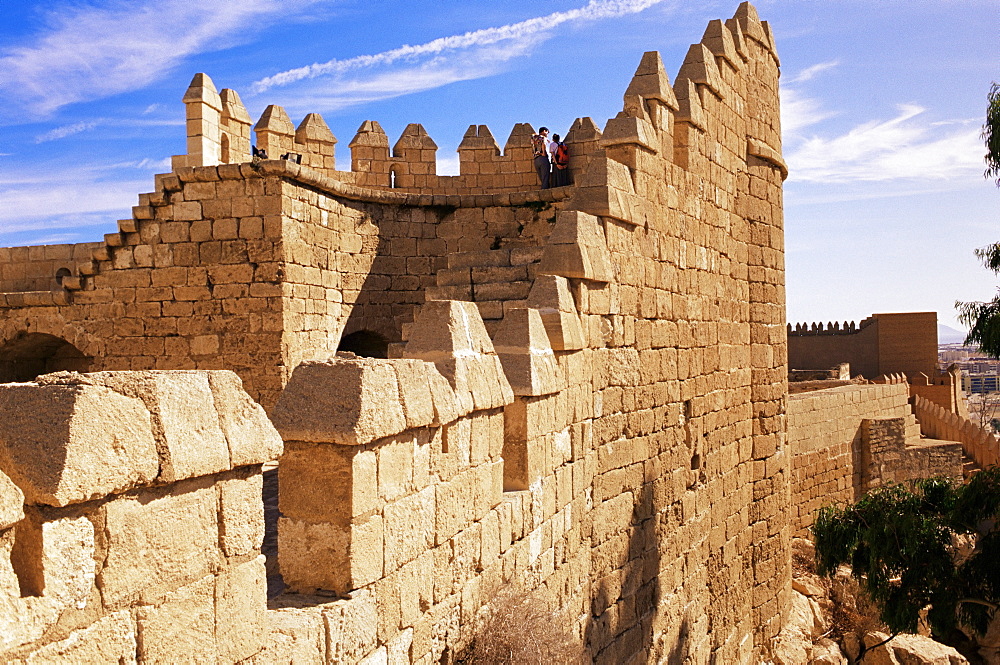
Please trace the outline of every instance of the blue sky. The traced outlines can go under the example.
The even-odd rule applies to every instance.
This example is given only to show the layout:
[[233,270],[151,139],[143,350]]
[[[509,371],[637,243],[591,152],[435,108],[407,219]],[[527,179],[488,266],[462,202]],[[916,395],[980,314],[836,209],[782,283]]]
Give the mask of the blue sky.
[[[456,148],[468,124],[488,124],[501,145],[515,122],[542,123],[563,134],[576,116],[590,116],[601,126],[621,108],[621,96],[644,50],[660,50],[672,81],[690,44],[699,41],[708,20],[733,16],[737,2],[660,0],[424,1],[374,0],[242,0],[238,2],[57,0],[6,4],[0,20],[0,91],[6,104],[0,120],[0,246],[97,240],[134,206],[138,193],[151,190],[152,174],[169,170],[169,156],[185,150],[182,96],[194,72],[207,72],[218,86],[237,89],[255,119],[270,102],[284,105],[296,123],[308,112],[321,112],[338,139],[338,161],[345,169],[350,139],[364,119],[379,120],[393,142],[408,122],[422,122],[438,145],[439,174],[457,170]],[[763,0],[755,5],[774,30],[782,63],[784,154],[792,172],[784,187],[789,321],[857,320],[873,312],[935,310],[941,322],[955,327],[953,301],[992,298],[997,280],[978,265],[971,250],[1000,239],[1000,191],[984,179],[980,133],[989,82],[1000,79],[1000,7],[995,0],[898,1],[894,0]]]

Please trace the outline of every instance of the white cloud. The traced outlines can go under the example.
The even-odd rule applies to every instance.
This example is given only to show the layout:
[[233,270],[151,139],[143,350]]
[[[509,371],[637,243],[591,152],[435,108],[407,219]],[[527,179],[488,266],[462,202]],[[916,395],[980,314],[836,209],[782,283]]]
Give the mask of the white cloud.
[[47,29],[29,44],[5,48],[0,56],[0,89],[5,89],[7,100],[34,113],[47,114],[70,103],[99,98],[141,87],[161,76],[188,55],[232,46],[240,33],[250,30],[267,16],[284,17],[318,0],[242,0],[238,2],[191,2],[187,0],[149,0],[139,3],[116,0],[105,0],[97,4],[61,3],[50,8],[46,14]]
[[152,173],[169,170],[169,159],[144,159],[140,161],[59,169],[44,164],[0,174],[0,233],[6,233],[72,227],[86,217],[88,225],[111,222],[129,213],[132,206],[137,204],[138,193],[151,191],[153,184]]
[[899,114],[891,120],[866,122],[839,136],[829,137],[814,136],[805,140],[785,156],[790,170],[789,181],[839,183],[858,181],[886,181],[899,179],[920,180],[947,180],[972,176],[982,171],[982,148],[979,138],[979,127],[971,123],[961,125],[957,128],[926,121],[923,116],[925,109],[911,104],[899,105]]
[[513,23],[435,39],[419,45],[406,45],[380,53],[318,63],[283,71],[255,82],[251,90],[257,94],[276,87],[295,86],[291,92],[299,98],[291,105],[323,110],[337,109],[351,104],[388,98],[438,87],[458,81],[485,77],[496,73],[510,60],[527,54],[537,45],[550,37],[553,31],[561,25],[572,22],[613,18],[640,12],[666,0],[591,0],[585,6]]
[[426,61],[401,68],[372,72],[368,76],[338,80],[334,85],[324,78],[321,82],[308,82],[293,91],[293,98],[284,105],[291,111],[316,110],[329,111],[344,108],[352,105],[395,97],[440,87],[454,82],[485,77],[494,74],[507,62],[528,52],[539,40],[538,36],[523,38],[502,48],[494,46],[476,49],[469,52],[456,54],[449,58],[439,56]]
[[460,157],[456,153],[454,156],[448,157],[438,157],[436,165],[436,169],[437,175],[446,175],[451,176],[460,174]]
[[820,63],[811,66],[804,69],[786,81],[786,83],[798,83],[810,80],[814,78],[820,73],[833,68],[839,65],[839,61],[834,60]]
[[65,125],[57,127],[36,137],[35,143],[41,143],[61,139],[76,134],[88,131],[94,129],[97,125],[97,121],[86,122],[82,121],[69,125]]
[[796,89],[782,86],[781,91],[781,124],[783,137],[786,142],[797,136],[802,129],[819,123],[838,114],[824,109],[819,99],[802,96]]

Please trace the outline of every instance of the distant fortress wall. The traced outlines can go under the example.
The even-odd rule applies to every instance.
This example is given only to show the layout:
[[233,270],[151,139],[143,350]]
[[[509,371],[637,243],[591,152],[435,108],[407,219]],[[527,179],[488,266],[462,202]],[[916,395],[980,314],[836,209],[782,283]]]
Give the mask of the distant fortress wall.
[[856,326],[852,323],[802,324],[788,325],[788,362],[791,369],[815,369],[831,367],[844,362],[850,363],[852,375],[862,375],[869,379],[895,373],[904,373],[911,377],[921,372],[930,377],[937,375],[937,315],[933,312],[874,314]]

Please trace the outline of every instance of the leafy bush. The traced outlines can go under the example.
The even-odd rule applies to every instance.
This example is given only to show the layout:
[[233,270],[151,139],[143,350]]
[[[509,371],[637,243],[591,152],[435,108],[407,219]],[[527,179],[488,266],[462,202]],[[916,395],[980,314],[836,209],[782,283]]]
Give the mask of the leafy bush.
[[[821,509],[813,526],[818,572],[831,577],[843,563],[851,565],[852,574],[879,609],[881,620],[895,633],[916,631],[921,611],[930,606],[927,618],[935,635],[947,635],[960,623],[983,635],[1000,602],[1000,533],[995,529],[1000,512],[1000,466],[979,473],[965,486],[943,477],[917,481],[909,485],[891,485],[875,489],[852,506],[841,508],[832,506]],[[976,546],[968,557],[959,556],[955,543],[963,536],[971,537]]]

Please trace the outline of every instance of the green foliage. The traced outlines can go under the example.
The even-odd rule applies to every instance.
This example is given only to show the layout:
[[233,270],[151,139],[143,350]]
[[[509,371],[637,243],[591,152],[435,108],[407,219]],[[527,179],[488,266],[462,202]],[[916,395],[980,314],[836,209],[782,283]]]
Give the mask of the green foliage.
[[975,345],[984,353],[992,357],[1000,357],[1000,294],[992,300],[985,302],[966,302],[956,301],[955,305],[958,311],[958,319],[970,328],[964,343],[968,345]]
[[[959,312],[959,320],[971,328],[964,343],[977,345],[982,351],[994,357],[1000,357],[1000,293],[989,302],[966,302],[956,301],[955,305]],[[1000,187],[1000,84],[993,82],[987,97],[986,119],[981,134],[987,149],[985,157],[986,167],[984,175],[989,179],[996,178],[996,184]],[[986,247],[975,250],[976,255],[990,271],[1000,274],[1000,242]]]
[[993,82],[987,97],[986,121],[983,127],[981,135],[987,147],[985,177],[989,179],[996,178],[996,184],[1000,187],[1000,84]]
[[[889,485],[871,491],[853,506],[821,508],[813,527],[818,572],[832,576],[841,564],[850,564],[854,576],[880,610],[881,620],[894,632],[916,632],[920,612],[929,605],[928,619],[936,635],[947,635],[959,622],[983,634],[1000,600],[1000,533],[995,529],[1000,512],[1000,467],[993,467],[976,475],[966,486],[944,478],[915,481],[912,485]],[[953,536],[969,536],[975,539],[975,549],[965,560],[958,556],[953,545]]]

